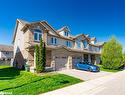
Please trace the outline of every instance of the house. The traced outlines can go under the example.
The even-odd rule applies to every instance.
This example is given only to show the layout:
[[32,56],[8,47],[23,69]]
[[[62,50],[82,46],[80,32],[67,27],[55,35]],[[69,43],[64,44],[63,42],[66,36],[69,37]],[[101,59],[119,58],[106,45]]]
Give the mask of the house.
[[10,61],[11,59],[12,57],[13,59],[13,46],[5,45],[0,44],[0,60],[4,60],[2,61],[6,60]]
[[20,69],[24,67],[25,64],[29,64],[31,68],[35,68],[35,58],[34,47],[35,45],[40,43],[41,36],[46,45],[46,66],[49,67],[53,67],[54,70],[60,70],[74,68],[74,64],[78,62],[84,61],[88,61],[94,64],[96,64],[100,63],[100,60],[101,50],[104,43],[100,42],[99,43],[95,37],[90,37],[89,35],[81,34],[74,36],[71,35],[71,32],[67,26],[62,27],[62,28],[57,30],[55,29],[45,21],[31,22],[32,23],[23,20],[17,19],[15,29],[13,38],[14,52],[14,61],[13,63],[15,67],[20,68]]

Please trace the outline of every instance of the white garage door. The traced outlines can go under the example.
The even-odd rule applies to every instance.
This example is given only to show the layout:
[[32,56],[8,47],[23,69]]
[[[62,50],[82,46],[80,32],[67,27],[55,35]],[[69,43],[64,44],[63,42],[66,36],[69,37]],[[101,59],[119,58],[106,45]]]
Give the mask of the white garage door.
[[64,55],[65,56],[61,55],[60,56],[56,56],[55,59],[56,66],[56,70],[62,70],[66,69],[66,65],[68,60],[68,57]]

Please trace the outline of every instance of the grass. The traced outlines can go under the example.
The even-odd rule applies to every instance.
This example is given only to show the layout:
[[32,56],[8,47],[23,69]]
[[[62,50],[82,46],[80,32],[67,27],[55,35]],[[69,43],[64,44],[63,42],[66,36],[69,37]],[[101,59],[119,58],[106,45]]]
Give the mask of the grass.
[[117,72],[122,70],[121,69],[117,70],[107,69],[103,68],[102,65],[96,65],[99,66],[101,71],[113,72]]
[[72,77],[62,74],[46,74],[43,76],[38,76],[37,74],[33,74],[29,72],[24,71],[20,71],[16,69],[12,68],[14,67],[4,66],[0,66],[0,93],[1,91],[8,92],[12,92],[12,95],[38,95],[38,94],[46,92],[60,88],[70,85],[81,82],[82,80]]

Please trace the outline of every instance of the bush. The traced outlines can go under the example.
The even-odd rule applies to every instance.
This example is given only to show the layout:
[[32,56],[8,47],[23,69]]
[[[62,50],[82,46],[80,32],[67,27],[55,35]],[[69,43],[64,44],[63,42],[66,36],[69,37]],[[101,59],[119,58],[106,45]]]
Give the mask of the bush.
[[43,48],[42,57],[42,64],[43,72],[45,70],[46,58],[46,46],[44,42],[43,46],[42,50]]
[[120,66],[121,68],[122,62],[122,48],[121,44],[118,43],[115,37],[112,37],[111,40],[106,43],[103,48],[102,53],[102,57],[101,55],[103,68],[110,69],[114,69],[112,70],[119,69]]
[[36,60],[35,59],[36,62],[36,69],[37,73],[43,72],[45,70],[46,58],[46,49],[45,42],[44,44],[42,38],[40,41],[40,46],[36,45],[35,50],[36,56],[35,54]]
[[41,65],[39,61],[39,46],[37,44],[35,47],[35,57],[36,67],[36,71],[37,73],[41,72]]

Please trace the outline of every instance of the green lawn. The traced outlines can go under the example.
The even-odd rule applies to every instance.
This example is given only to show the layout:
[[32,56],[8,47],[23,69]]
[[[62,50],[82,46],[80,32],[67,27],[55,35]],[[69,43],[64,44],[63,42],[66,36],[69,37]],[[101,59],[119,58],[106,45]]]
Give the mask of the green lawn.
[[8,92],[12,92],[13,95],[37,95],[37,94],[46,92],[56,89],[64,87],[70,85],[81,82],[82,80],[72,77],[62,74],[47,74],[43,76],[39,76],[35,74],[33,74],[29,72],[24,71],[20,71],[16,69],[15,69],[12,67],[4,66],[0,66],[0,92],[3,91]]
[[115,70],[107,69],[103,68],[102,65],[96,65],[99,66],[101,71],[114,72],[122,71],[119,69],[120,70]]

